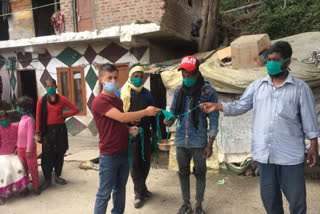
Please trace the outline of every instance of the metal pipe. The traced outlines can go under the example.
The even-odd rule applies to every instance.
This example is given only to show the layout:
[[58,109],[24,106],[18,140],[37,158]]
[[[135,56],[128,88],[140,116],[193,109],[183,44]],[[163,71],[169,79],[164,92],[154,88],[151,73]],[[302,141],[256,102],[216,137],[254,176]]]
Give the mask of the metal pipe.
[[73,20],[74,32],[78,32],[77,25],[77,13],[76,4],[76,0],[72,0],[73,15]]

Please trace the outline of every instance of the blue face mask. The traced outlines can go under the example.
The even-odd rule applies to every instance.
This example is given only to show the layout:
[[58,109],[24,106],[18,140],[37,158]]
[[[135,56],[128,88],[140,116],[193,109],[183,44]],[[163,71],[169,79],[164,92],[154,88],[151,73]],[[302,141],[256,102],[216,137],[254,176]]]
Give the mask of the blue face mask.
[[285,71],[286,70],[288,69],[286,68],[282,70],[280,66],[291,58],[288,58],[283,61],[268,61],[266,66],[268,71],[268,74],[271,75],[276,75],[281,73]]
[[112,83],[108,82],[104,82],[104,89],[110,93],[114,93],[118,88],[119,84],[118,82]]
[[10,123],[10,122],[7,118],[7,120],[0,121],[0,126],[4,127],[8,127]]

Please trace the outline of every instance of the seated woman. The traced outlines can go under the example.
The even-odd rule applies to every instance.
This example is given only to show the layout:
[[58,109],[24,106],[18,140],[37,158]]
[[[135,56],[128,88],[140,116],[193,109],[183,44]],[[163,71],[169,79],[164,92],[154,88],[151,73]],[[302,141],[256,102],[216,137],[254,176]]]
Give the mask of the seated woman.
[[3,111],[0,111],[0,172],[0,205],[3,205],[11,193],[15,192],[20,193],[27,189],[28,181],[29,180],[24,168],[19,158],[15,153],[16,152],[18,124],[14,124],[9,122],[7,112]]

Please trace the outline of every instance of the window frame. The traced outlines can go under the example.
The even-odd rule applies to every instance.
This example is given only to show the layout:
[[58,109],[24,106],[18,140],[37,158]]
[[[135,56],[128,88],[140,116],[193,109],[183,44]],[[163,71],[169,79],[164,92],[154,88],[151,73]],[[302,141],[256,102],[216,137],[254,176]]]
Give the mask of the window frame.
[[58,67],[60,68],[56,68],[57,72],[58,88],[58,94],[63,97],[62,93],[61,74],[62,73],[66,72],[68,75],[68,80],[69,90],[70,100],[75,106],[75,100],[74,81],[74,72],[79,72],[80,70],[81,75],[82,95],[83,101],[82,103],[83,111],[78,113],[77,116],[86,116],[87,114],[87,107],[86,102],[87,104],[86,88],[86,84],[84,74],[84,67]]

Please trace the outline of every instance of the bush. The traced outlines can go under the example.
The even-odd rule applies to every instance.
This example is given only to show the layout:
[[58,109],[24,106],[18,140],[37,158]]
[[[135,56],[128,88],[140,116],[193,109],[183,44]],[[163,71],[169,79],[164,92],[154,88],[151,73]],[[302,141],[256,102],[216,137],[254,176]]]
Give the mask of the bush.
[[[271,39],[276,39],[308,31],[320,31],[320,0],[287,0],[287,4],[284,9],[284,0],[263,0],[263,4],[259,7],[257,7],[248,11],[241,11],[228,14],[228,16],[233,16],[235,20],[239,18],[242,22],[240,35],[231,35],[230,38],[250,33],[268,33]],[[220,3],[220,14],[227,10],[245,5],[251,3],[257,2],[257,0],[253,1],[246,1],[222,0]],[[241,16],[248,16],[248,22],[241,20]]]

